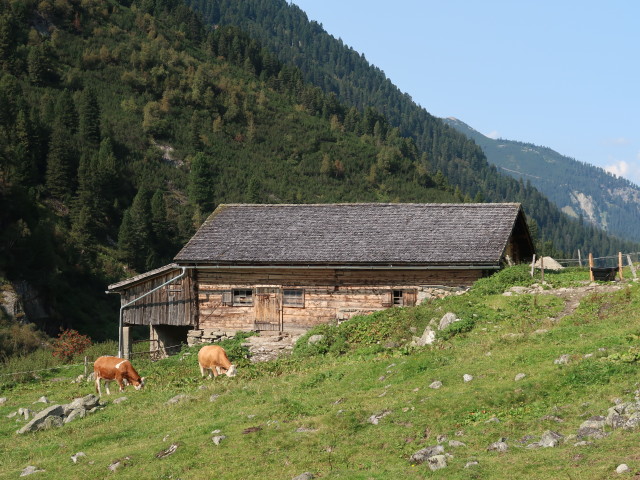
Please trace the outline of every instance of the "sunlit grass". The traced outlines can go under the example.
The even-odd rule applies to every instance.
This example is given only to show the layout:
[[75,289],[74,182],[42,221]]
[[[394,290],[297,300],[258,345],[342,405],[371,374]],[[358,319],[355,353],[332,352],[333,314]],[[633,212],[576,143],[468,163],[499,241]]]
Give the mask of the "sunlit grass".
[[[398,308],[379,313],[375,322],[365,318],[323,330],[333,342],[341,338],[342,346],[334,351],[328,343],[324,354],[300,347],[295,355],[264,364],[243,363],[236,378],[200,379],[195,348],[185,348],[180,354],[154,363],[143,354],[133,360],[139,372],[150,379],[145,391],[125,390],[128,401],[112,404],[121,394],[110,395],[105,409],[56,430],[18,436],[14,432],[24,423],[5,416],[21,407],[42,408],[32,403],[43,394],[59,404],[94,391],[92,383],[69,383],[82,368],[55,375],[68,381],[52,381],[53,375],[36,382],[4,386],[1,395],[9,399],[0,408],[0,478],[16,478],[28,464],[47,470],[37,478],[215,478],[219,479],[290,478],[309,470],[319,478],[379,479],[398,478],[496,479],[509,478],[553,479],[560,478],[600,479],[612,476],[616,466],[622,462],[637,470],[640,464],[633,454],[637,432],[616,430],[590,447],[574,447],[571,440],[555,448],[532,450],[523,447],[550,429],[569,437],[589,416],[605,414],[616,398],[633,401],[637,363],[609,360],[610,355],[627,353],[638,341],[640,330],[640,288],[637,284],[612,294],[596,294],[585,298],[576,311],[558,320],[548,320],[564,308],[564,301],[548,294],[514,296],[469,294],[433,302],[414,308]],[[449,311],[474,320],[469,331],[459,331],[432,347],[384,346],[384,340],[409,340],[431,321]],[[451,457],[445,470],[432,473],[426,465],[411,465],[408,458],[419,449],[438,443],[438,437]],[[510,450],[503,454],[487,451],[488,445],[505,436]],[[179,446],[174,454],[163,459],[155,456],[176,442]],[[170,406],[166,401],[183,392],[190,399]],[[87,456],[74,465],[69,456],[83,450]],[[553,363],[563,353],[572,358],[567,366]],[[216,431],[227,437],[217,446],[210,440]],[[112,474],[107,467],[118,459],[125,464]],[[448,447],[448,440],[462,441],[466,447]],[[435,379],[443,383],[440,389],[428,388]],[[469,461],[480,462],[476,467],[464,468]],[[470,383],[463,380],[465,373],[474,376]],[[377,426],[369,420],[378,415]]]

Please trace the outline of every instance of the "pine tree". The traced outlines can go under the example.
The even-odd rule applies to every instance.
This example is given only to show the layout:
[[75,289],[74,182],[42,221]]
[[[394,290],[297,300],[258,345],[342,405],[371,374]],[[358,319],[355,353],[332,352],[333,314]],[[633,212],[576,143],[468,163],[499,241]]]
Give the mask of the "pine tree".
[[81,93],[78,106],[79,128],[79,133],[81,145],[83,149],[96,149],[99,147],[101,138],[100,127],[101,111],[95,93],[91,88],[85,88]]
[[49,151],[47,156],[46,183],[46,188],[51,196],[60,200],[65,200],[73,193],[75,184],[74,175],[76,169],[74,167],[75,159],[73,150],[69,144],[69,139],[68,132],[64,126],[60,124],[56,124],[51,135],[51,139],[49,145]]
[[203,152],[198,152],[191,161],[191,169],[189,173],[189,178],[188,193],[190,201],[195,205],[199,207],[202,212],[207,212],[213,210],[214,200],[214,188],[215,170],[212,162]]

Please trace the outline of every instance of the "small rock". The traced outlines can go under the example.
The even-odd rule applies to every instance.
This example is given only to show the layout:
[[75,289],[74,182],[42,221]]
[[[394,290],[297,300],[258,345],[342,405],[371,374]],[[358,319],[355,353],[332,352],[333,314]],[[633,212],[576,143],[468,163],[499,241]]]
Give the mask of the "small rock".
[[435,445],[420,450],[412,455],[409,460],[412,463],[419,464],[423,463],[428,460],[428,459],[437,455],[444,455],[444,447],[440,445]]
[[36,468],[38,467],[32,466],[27,466],[22,472],[19,477],[27,476],[32,474],[41,472],[45,472],[45,470],[41,469]]
[[369,423],[376,425],[378,425],[380,419],[384,418],[385,417],[391,413],[392,412],[388,410],[384,410],[384,411],[378,414],[373,415],[368,419]]
[[305,472],[293,478],[292,480],[311,480],[315,478],[313,474],[310,472]]
[[33,415],[33,413],[30,409],[21,407],[21,408],[18,409],[17,414],[22,417],[23,417],[25,421],[28,421]]
[[469,374],[465,374],[464,376],[463,374],[463,379],[465,383],[468,382],[472,381],[474,377],[473,376]]
[[469,468],[479,465],[479,462],[477,461],[471,461],[466,463],[464,468],[466,469]]
[[554,364],[560,365],[564,365],[569,363],[570,359],[570,355],[566,354],[563,354],[558,358],[554,360]]
[[50,403],[46,396],[41,396],[39,399],[32,403],[43,403],[47,404]]
[[128,400],[128,397],[124,396],[113,400],[113,404],[118,404],[124,402]]
[[433,381],[429,386],[429,388],[436,389],[438,389],[442,387],[442,382],[440,381]]
[[515,376],[514,380],[517,381],[519,381],[525,378],[526,376],[527,375],[523,373],[519,373]]
[[458,447],[465,447],[466,445],[465,443],[455,440],[450,440],[447,444],[451,447],[457,448]]
[[573,444],[576,447],[584,446],[588,446],[593,445],[593,442],[585,441],[580,441]]
[[324,339],[324,335],[320,335],[319,334],[315,335],[311,335],[309,338],[307,343],[310,345],[313,345],[323,340]]
[[586,438],[601,439],[609,435],[606,433],[601,429],[597,428],[580,428],[576,434],[578,438]]
[[0,397],[0,406],[4,405],[7,401],[7,398],[5,397]]
[[212,437],[212,440],[215,445],[220,445],[220,444],[223,440],[227,438],[225,435],[218,435]]
[[616,473],[620,474],[629,472],[630,470],[630,469],[627,464],[620,464],[616,469]]
[[493,417],[485,421],[485,423],[500,423],[500,421],[497,417]]
[[154,456],[157,458],[164,458],[169,456],[175,453],[180,445],[179,443],[175,443],[171,445],[166,449],[159,452]]
[[555,447],[560,444],[561,441],[564,437],[560,434],[556,432],[548,430],[544,432],[540,441],[541,446],[546,448],[551,447]]
[[502,441],[495,442],[490,445],[487,449],[488,451],[492,451],[505,452],[508,450],[508,446],[506,442],[501,440]]
[[595,429],[601,429],[605,426],[606,422],[606,418],[602,416],[594,416],[585,421],[580,425],[580,429],[592,428]]
[[427,459],[428,465],[431,471],[434,471],[447,467],[447,457],[444,455],[436,455]]
[[71,460],[72,460],[75,465],[81,457],[86,457],[86,454],[83,452],[79,452],[71,456]]
[[210,396],[209,401],[212,402],[216,401],[219,396],[220,398],[220,395],[218,394],[214,394]]
[[564,420],[556,416],[552,415],[548,415],[541,417],[540,421],[552,421],[557,423],[561,423],[565,421]]
[[184,394],[179,394],[170,399],[165,403],[170,404],[176,404],[183,401],[189,400],[190,398],[188,395]]

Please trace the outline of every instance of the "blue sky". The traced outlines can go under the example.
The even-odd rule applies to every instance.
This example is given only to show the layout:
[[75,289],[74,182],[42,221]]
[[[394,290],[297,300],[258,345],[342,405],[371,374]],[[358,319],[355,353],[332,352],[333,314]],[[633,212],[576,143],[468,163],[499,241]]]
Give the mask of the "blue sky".
[[433,115],[440,117],[456,117],[487,136],[531,143],[552,148],[562,154],[601,167],[640,185],[640,2],[629,0],[594,1],[446,0],[293,0],[311,19],[321,23],[327,32],[364,55],[368,61],[383,70],[391,81]]

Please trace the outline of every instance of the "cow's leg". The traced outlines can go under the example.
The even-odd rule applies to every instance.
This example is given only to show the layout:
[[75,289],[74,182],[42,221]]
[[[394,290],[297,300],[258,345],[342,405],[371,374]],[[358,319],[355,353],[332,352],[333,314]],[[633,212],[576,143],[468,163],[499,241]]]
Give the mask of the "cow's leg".
[[109,384],[111,380],[105,379],[104,378],[104,383],[107,395],[111,395],[110,394]]
[[119,386],[119,391],[122,392],[124,391],[125,381],[122,375],[120,374],[116,374],[115,379],[117,383]]
[[206,369],[200,364],[199,363],[200,373],[201,371],[201,376],[204,377],[206,376]]
[[98,394],[100,398],[101,396],[100,381],[100,377],[97,375],[96,374],[95,383],[96,391]]

